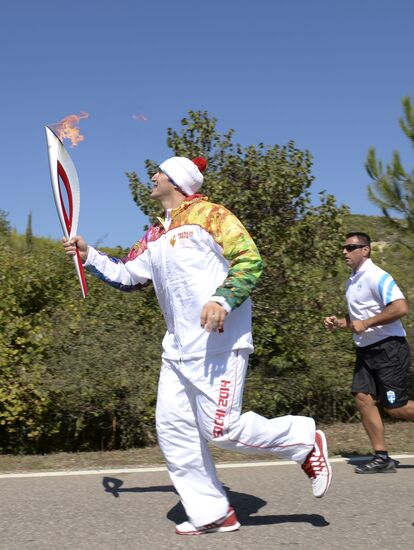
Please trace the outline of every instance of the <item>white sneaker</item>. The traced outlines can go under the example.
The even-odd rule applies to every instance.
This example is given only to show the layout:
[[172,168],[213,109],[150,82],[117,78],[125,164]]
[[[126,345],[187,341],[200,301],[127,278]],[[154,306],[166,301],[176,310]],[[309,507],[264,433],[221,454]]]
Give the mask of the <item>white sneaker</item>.
[[332,477],[332,470],[328,460],[328,456],[327,443],[325,435],[321,430],[317,430],[315,436],[315,442],[313,450],[308,455],[305,461],[302,465],[302,468],[309,478],[311,479],[313,495],[318,498],[323,497],[329,489]]
[[198,535],[217,532],[228,532],[237,530],[240,528],[240,524],[237,519],[234,509],[230,505],[228,511],[225,517],[212,523],[200,527],[196,527],[189,521],[182,523],[176,526],[176,533],[180,535]]

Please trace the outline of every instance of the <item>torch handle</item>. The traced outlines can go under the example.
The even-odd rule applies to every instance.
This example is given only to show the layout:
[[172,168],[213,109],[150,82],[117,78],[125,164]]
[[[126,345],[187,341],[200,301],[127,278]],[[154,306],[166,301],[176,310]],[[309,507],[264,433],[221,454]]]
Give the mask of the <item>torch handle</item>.
[[76,253],[76,254],[77,255],[73,256],[73,259],[78,277],[80,284],[83,298],[86,298],[88,291],[85,275],[85,274],[82,262],[79,251],[77,248]]

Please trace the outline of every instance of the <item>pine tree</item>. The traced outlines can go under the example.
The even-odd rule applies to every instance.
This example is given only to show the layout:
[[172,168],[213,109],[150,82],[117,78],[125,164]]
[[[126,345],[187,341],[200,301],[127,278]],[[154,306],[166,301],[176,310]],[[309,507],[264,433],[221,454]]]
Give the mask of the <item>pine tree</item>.
[[28,221],[25,234],[26,243],[26,247],[28,252],[32,251],[33,243],[32,221],[32,213],[30,212],[28,216]]
[[[405,243],[412,248],[407,240],[414,236],[414,169],[410,172],[404,169],[402,165],[399,152],[394,150],[392,161],[384,168],[383,164],[376,156],[375,148],[370,148],[367,157],[365,166],[369,176],[373,180],[373,184],[368,186],[368,194],[370,201],[379,206],[389,223],[400,233],[406,236]],[[402,103],[404,116],[399,121],[402,130],[414,147],[414,108],[408,96],[403,98]]]
[[6,235],[10,234],[11,230],[11,226],[9,221],[8,218],[8,213],[5,211],[0,209],[0,234]]

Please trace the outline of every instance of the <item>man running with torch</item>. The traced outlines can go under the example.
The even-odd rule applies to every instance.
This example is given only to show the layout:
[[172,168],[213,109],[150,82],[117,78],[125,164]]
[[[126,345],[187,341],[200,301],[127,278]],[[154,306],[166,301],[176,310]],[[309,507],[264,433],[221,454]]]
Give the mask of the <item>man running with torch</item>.
[[163,206],[165,213],[131,249],[127,258],[122,260],[111,258],[87,245],[79,235],[63,243],[69,257],[78,250],[87,270],[113,287],[126,291],[138,290],[152,281],[167,327],[164,339],[156,412],[157,437],[172,481],[188,514],[188,521],[176,526],[177,535],[191,535],[238,530],[240,525],[218,478],[207,444],[211,442],[220,448],[242,452],[263,453],[298,462],[310,479],[314,496],[323,497],[332,482],[325,435],[320,431],[315,431],[315,421],[310,417],[288,415],[280,418],[267,419],[253,412],[241,414],[243,389],[249,355],[253,350],[251,330],[251,293],[262,271],[262,261],[252,238],[237,218],[221,205],[210,203],[206,197],[197,193],[203,182],[203,173],[207,162],[202,158],[171,157],[162,163],[154,176],[151,197]]

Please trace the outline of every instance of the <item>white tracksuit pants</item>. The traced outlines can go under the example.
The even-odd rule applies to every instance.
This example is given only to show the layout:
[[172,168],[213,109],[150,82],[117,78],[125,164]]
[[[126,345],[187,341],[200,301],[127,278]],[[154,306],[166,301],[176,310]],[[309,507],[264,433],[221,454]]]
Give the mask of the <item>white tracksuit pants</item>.
[[226,515],[229,505],[225,491],[217,477],[216,470],[207,446],[208,441],[222,448],[243,452],[264,453],[302,463],[314,445],[315,435],[315,424],[313,418],[300,416],[287,416],[271,419],[267,419],[253,412],[241,413],[243,389],[248,360],[248,350],[236,350],[220,355],[208,356],[200,360],[180,362],[163,359],[159,382],[156,418],[158,441],[165,458],[170,476],[191,522],[198,527],[214,521]]

